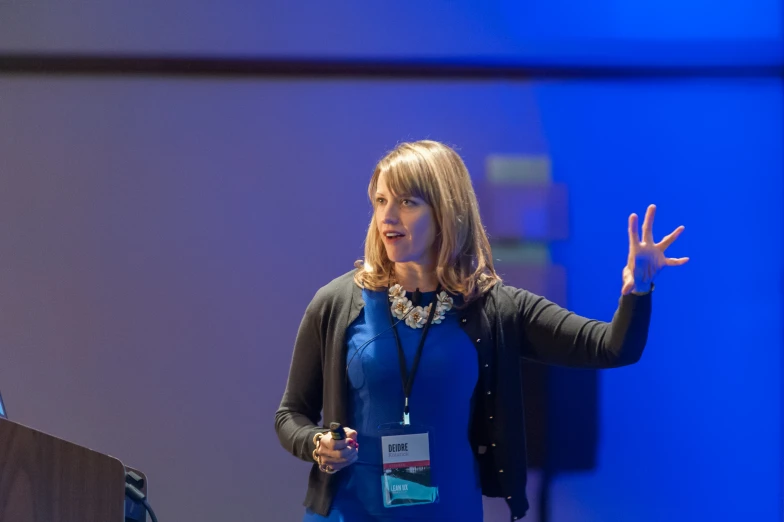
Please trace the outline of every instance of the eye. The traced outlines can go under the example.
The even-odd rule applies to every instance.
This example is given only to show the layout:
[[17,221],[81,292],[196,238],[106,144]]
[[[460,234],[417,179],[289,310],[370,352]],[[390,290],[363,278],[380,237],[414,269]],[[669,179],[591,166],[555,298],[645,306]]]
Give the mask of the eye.
[[381,197],[377,197],[375,200],[376,204],[382,204],[386,201],[385,198]]
[[401,204],[404,206],[415,206],[416,204],[416,202],[414,200],[410,199],[405,199],[405,198],[401,200]]

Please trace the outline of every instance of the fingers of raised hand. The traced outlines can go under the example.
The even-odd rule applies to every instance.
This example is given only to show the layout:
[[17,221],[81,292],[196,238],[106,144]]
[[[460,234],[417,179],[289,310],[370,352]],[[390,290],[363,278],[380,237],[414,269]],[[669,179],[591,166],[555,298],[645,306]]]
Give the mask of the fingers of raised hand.
[[658,243],[656,245],[662,252],[666,250],[680,235],[685,229],[685,226],[680,226],[673,231],[673,232],[666,236]]
[[650,204],[647,209],[645,216],[642,227],[642,240],[647,243],[652,244],[654,243],[653,236],[653,225],[656,209],[656,205]]
[[634,288],[634,278],[632,269],[628,266],[623,269],[622,274],[622,287],[621,294],[626,295],[631,292]]
[[688,262],[689,260],[688,256],[683,258],[666,258],[665,261],[665,266],[680,266]]
[[638,231],[638,215],[634,213],[629,216],[628,225],[628,229],[629,239],[630,245],[637,245],[640,241]]

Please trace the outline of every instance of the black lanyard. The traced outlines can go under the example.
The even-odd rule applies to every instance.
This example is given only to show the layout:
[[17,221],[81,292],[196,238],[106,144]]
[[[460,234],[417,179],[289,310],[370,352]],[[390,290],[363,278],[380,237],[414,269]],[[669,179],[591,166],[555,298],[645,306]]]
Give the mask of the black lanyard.
[[437,304],[438,294],[441,288],[440,283],[436,290],[430,309],[420,340],[412,365],[411,372],[407,373],[407,366],[405,356],[392,314],[391,307],[388,307],[389,315],[398,350],[399,361],[402,385],[405,397],[403,416],[403,425],[410,425],[409,406],[409,399],[420,360],[428,331],[434,317]]

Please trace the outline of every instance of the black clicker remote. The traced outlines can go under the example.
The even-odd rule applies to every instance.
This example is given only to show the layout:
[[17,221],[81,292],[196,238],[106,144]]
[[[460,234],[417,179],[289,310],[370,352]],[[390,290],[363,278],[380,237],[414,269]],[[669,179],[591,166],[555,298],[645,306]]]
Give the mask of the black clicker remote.
[[344,440],[346,437],[345,431],[341,424],[337,422],[330,422],[330,432],[333,440]]

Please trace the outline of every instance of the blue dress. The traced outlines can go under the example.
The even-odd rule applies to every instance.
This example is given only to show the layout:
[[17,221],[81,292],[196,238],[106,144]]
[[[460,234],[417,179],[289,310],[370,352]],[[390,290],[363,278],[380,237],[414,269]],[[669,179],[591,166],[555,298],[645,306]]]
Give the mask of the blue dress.
[[[430,432],[431,477],[439,492],[439,501],[432,504],[387,508],[383,505],[381,479],[382,467],[379,425],[401,421],[404,401],[397,346],[390,324],[388,309],[390,305],[387,292],[363,290],[364,308],[348,330],[349,427],[358,431],[359,460],[338,473],[340,483],[328,517],[323,517],[307,510],[303,522],[450,521],[479,522],[483,520],[481,487],[478,466],[469,442],[470,421],[473,408],[473,396],[478,377],[478,358],[475,347],[460,326],[454,308],[447,313],[443,321],[430,326],[409,401],[412,425],[426,425]],[[423,329],[413,329],[402,321],[396,326],[404,352],[409,373]],[[435,292],[423,293],[422,305],[428,305],[435,297]],[[358,354],[357,349],[382,331],[380,336],[368,344]]]

